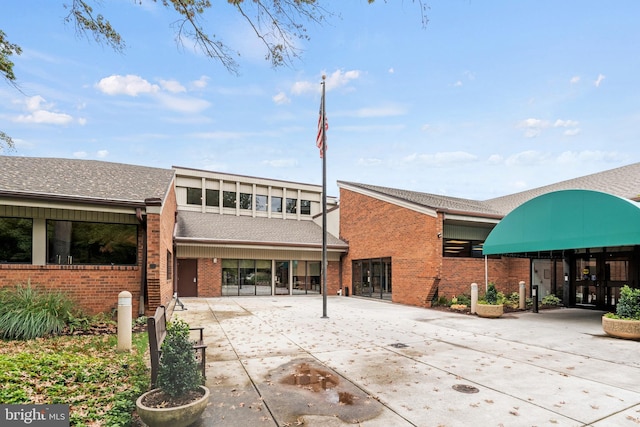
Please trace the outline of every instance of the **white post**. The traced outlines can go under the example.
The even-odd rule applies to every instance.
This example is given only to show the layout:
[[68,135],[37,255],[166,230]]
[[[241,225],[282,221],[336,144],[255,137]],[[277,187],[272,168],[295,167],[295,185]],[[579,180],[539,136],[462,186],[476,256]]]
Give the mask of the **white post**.
[[478,284],[476,283],[472,283],[471,286],[471,314],[475,314],[477,309],[478,297]]
[[132,294],[127,291],[121,291],[118,296],[118,305],[117,342],[117,351],[127,351],[131,350],[132,342]]
[[525,286],[525,282],[520,280],[519,285],[519,308],[523,311],[526,307],[526,301]]

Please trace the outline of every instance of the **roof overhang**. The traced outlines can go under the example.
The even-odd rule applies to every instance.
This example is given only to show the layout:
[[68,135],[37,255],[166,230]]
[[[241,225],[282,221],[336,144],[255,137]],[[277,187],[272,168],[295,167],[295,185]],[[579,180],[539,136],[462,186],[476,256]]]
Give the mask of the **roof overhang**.
[[338,187],[386,202],[421,213],[428,215],[432,217],[437,217],[437,210],[415,203],[402,199],[357,186],[342,182],[338,182]]
[[601,192],[586,190],[564,190],[541,195],[521,205],[503,218],[487,237],[483,247],[483,255],[513,254],[601,247],[613,247],[635,245],[640,245],[640,204],[626,199]]

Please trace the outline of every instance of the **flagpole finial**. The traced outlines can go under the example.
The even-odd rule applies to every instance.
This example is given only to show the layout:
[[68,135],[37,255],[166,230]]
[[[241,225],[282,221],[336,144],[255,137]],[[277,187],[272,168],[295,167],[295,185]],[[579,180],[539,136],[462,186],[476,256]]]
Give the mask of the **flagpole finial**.
[[323,81],[326,80],[326,75],[324,74],[322,74],[322,79]]

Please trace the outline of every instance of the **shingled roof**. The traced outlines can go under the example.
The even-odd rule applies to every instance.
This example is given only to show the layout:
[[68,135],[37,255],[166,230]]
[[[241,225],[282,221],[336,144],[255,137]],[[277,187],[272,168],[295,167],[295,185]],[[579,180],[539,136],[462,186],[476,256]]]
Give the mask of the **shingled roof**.
[[[178,216],[178,225],[176,231],[176,241],[186,242],[186,241],[207,243],[230,244],[270,244],[282,246],[291,246],[322,247],[322,228],[312,221],[306,220],[301,221],[280,219],[216,214],[185,211],[179,211]],[[348,245],[341,240],[327,233],[327,248],[347,249]]]
[[137,204],[153,198],[163,200],[171,185],[175,172],[171,169],[164,169],[92,160],[6,156],[0,156],[0,195],[5,196],[38,197],[50,199],[76,199],[84,202]]
[[538,196],[559,190],[576,189],[599,191],[637,201],[640,197],[640,162],[629,165],[533,189],[509,195],[482,201],[445,196],[386,187],[343,181],[338,181],[338,184],[364,190],[436,210],[482,216],[501,217],[506,215],[520,205]]

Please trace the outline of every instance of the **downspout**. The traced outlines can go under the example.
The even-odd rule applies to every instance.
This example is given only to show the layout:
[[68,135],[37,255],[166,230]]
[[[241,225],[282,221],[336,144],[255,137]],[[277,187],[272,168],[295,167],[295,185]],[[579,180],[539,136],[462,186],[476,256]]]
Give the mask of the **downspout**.
[[141,208],[136,208],[136,216],[139,222],[142,227],[143,233],[143,243],[141,267],[141,277],[138,315],[143,316],[145,312],[145,300],[147,276],[147,225],[146,218],[142,214]]
[[176,211],[174,217],[174,226],[172,242],[173,242],[173,252],[172,257],[173,271],[173,275],[172,279],[173,283],[174,297],[177,301],[177,280],[178,276],[177,267],[177,246],[176,241],[178,222],[178,211]]

